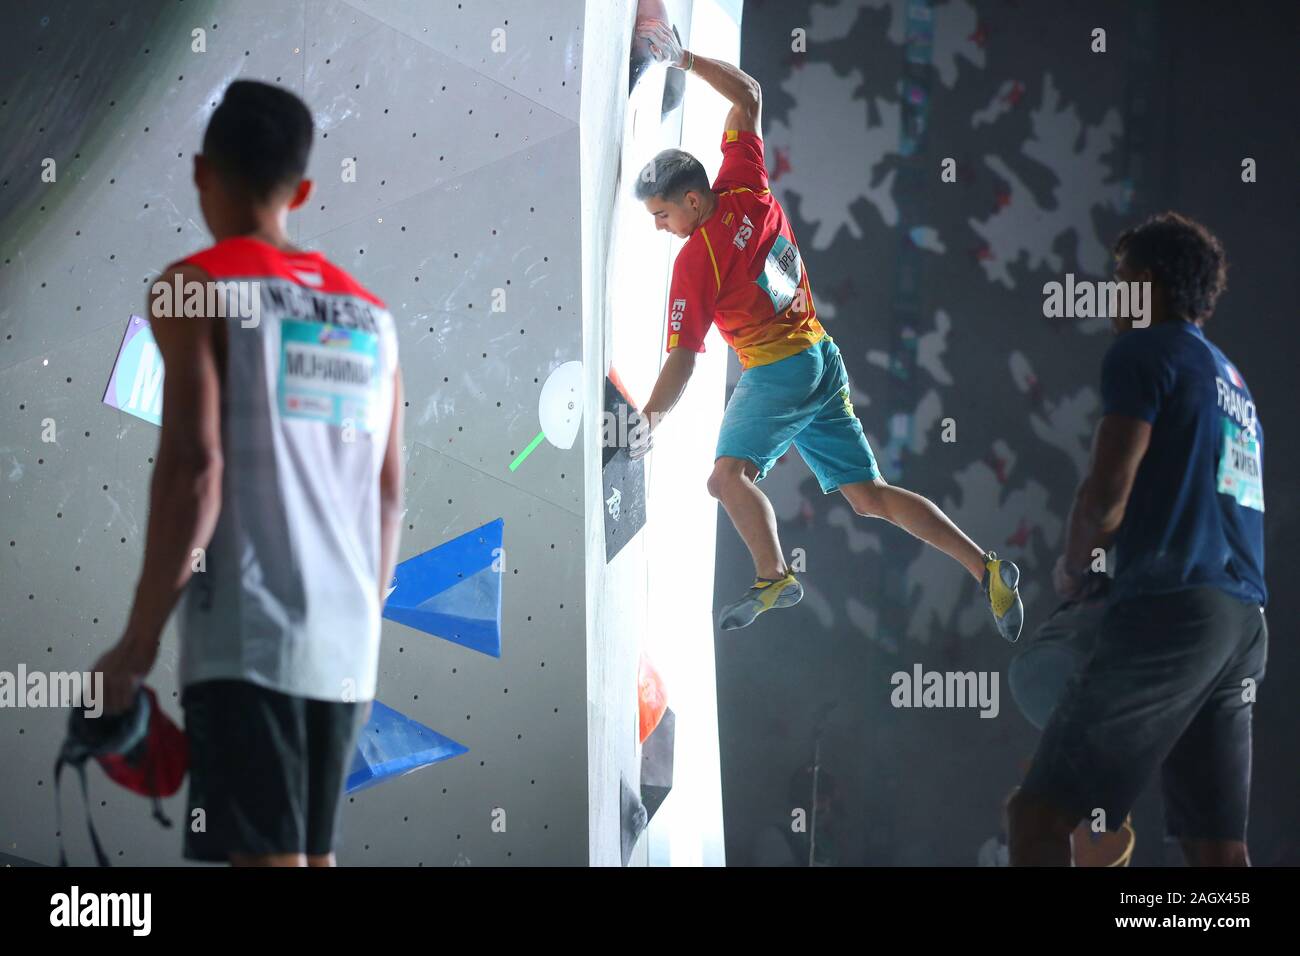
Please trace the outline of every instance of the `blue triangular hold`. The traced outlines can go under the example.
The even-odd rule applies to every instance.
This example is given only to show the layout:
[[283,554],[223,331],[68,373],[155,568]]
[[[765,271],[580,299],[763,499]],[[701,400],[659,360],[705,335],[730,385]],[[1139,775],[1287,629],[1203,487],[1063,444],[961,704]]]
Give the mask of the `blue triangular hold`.
[[497,519],[399,564],[395,570],[394,585],[385,604],[383,617],[495,657],[501,656],[500,622],[502,573],[494,564],[502,552],[504,520]]
[[371,715],[360,735],[346,784],[347,792],[352,793],[375,785],[388,778],[405,774],[421,768],[468,752],[468,748],[387,706],[374,699]]

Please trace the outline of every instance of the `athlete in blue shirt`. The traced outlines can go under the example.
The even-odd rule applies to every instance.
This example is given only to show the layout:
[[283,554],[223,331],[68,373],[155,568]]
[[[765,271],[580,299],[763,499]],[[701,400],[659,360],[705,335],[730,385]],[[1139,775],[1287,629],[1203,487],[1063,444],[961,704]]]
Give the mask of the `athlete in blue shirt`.
[[1263,428],[1245,378],[1201,330],[1225,284],[1226,263],[1220,242],[1202,226],[1176,213],[1165,213],[1123,233],[1115,245],[1117,280],[1150,283],[1150,327],[1138,328],[1127,317],[1112,318],[1119,337],[1105,357],[1102,372],[1103,415],[1095,437],[1090,468],[1076,495],[1064,553],[1053,574],[1058,594],[1077,599],[1097,555],[1114,546],[1114,585],[1095,653],[1076,676],[1051,717],[1025,782],[1009,807],[1012,865],[1070,864],[1069,832],[1085,817],[1118,830],[1153,770],[1160,767],[1169,836],[1179,839],[1191,865],[1249,865],[1245,839],[1249,798],[1252,703],[1265,666],[1267,640],[1263,545]]

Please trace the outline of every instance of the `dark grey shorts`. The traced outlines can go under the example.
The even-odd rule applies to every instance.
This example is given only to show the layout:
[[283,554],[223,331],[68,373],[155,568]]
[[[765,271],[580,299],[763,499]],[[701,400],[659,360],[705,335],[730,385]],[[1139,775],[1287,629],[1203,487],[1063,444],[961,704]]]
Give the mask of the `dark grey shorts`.
[[[189,813],[185,822],[184,857],[207,862],[227,862],[233,854],[262,855],[295,853],[324,856],[334,850],[346,779],[368,704],[324,701],[292,696],[239,680],[213,680],[190,685],[181,693],[190,752]],[[206,830],[195,832],[196,818],[203,820]]]
[[1094,653],[1072,679],[1046,727],[1022,790],[1083,819],[1103,809],[1107,829],[1118,829],[1154,771],[1161,768],[1168,832],[1173,837],[1224,840],[1245,840],[1250,787],[1252,695],[1246,692],[1264,678],[1267,653],[1267,628],[1262,608],[1213,588],[1198,588],[1168,594],[1133,598],[1116,603],[1106,612]]

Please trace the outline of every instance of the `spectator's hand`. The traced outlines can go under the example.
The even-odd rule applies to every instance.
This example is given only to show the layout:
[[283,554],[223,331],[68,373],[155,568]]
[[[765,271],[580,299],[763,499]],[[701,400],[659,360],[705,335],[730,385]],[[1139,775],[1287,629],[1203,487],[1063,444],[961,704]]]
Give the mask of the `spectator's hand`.
[[158,646],[156,642],[148,642],[134,638],[128,634],[123,637],[92,666],[92,673],[103,673],[103,714],[108,715],[117,714],[128,710],[134,702],[137,692],[155,663]]
[[662,20],[647,20],[637,29],[637,36],[649,43],[651,52],[656,60],[680,68],[685,65],[685,51],[670,26]]
[[1065,556],[1061,555],[1055,565],[1053,572],[1053,586],[1058,596],[1066,601],[1077,601],[1086,596],[1086,573],[1077,573],[1070,571],[1066,565]]

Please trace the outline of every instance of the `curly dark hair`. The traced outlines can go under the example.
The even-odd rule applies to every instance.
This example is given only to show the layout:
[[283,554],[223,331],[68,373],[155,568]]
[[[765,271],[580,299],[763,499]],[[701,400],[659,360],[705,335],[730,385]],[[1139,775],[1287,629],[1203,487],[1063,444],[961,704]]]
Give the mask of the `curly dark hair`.
[[1142,223],[1123,232],[1114,243],[1114,255],[1135,271],[1151,270],[1154,282],[1162,286],[1169,311],[1190,321],[1203,321],[1211,315],[1218,299],[1227,287],[1227,260],[1222,244],[1205,226],[1181,214],[1170,211],[1152,216]]

